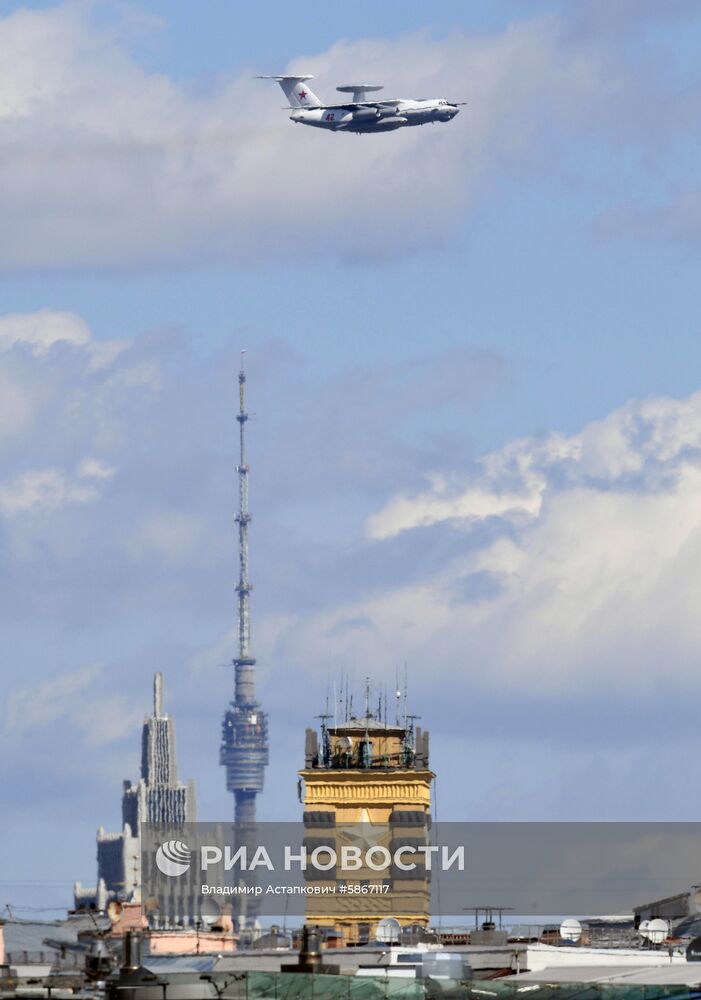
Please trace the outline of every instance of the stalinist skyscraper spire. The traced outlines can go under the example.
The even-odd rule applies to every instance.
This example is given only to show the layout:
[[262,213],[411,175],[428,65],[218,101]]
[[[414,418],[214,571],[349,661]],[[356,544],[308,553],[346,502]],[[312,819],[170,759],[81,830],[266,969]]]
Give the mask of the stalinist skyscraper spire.
[[159,671],[153,678],[153,712],[145,717],[141,737],[141,774],[138,782],[124,781],[122,789],[122,830],[112,834],[99,827],[97,837],[98,885],[87,889],[77,882],[74,887],[75,907],[104,909],[109,900],[120,898],[130,900],[139,899],[141,888],[141,829],[143,824],[176,828],[196,820],[195,782],[183,782],[178,779],[176,753],[175,720],[164,708],[163,676]]
[[239,507],[237,516],[239,557],[239,576],[236,588],[238,611],[238,650],[233,662],[235,678],[234,698],[224,716],[220,757],[220,762],[226,769],[227,789],[233,793],[235,802],[235,819],[237,823],[253,823],[256,815],[256,796],[263,790],[265,766],[268,762],[268,744],[267,717],[256,700],[255,689],[255,659],[251,654],[250,596],[251,586],[248,575],[248,530],[251,520],[248,503],[248,485],[249,467],[246,462],[245,429],[248,418],[245,406],[246,373],[242,353],[241,368],[238,378],[239,388],[239,411],[236,418],[239,424],[240,461],[237,467],[239,494]]
[[173,717],[164,711],[163,674],[159,672],[154,675],[153,692],[153,713],[145,718],[142,731],[141,780],[135,785],[126,782],[123,797],[123,822],[129,824],[133,833],[138,834],[140,823],[167,824],[178,825],[196,820],[194,784],[179,782],[177,772],[175,724]]

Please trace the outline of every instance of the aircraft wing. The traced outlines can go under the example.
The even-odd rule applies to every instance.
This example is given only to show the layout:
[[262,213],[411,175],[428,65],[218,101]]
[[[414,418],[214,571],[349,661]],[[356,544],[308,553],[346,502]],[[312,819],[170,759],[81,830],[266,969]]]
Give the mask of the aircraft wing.
[[[340,104],[323,105],[319,105],[309,108],[309,110],[347,110],[351,111],[358,108],[373,108],[383,106],[389,106],[394,107],[400,102],[400,98],[393,100],[372,101],[362,102],[348,102]],[[283,110],[299,110],[299,108],[288,106]]]

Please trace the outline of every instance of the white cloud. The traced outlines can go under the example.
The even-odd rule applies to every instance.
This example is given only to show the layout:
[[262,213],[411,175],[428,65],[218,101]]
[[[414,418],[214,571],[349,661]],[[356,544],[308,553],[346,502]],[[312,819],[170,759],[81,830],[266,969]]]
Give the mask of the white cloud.
[[139,387],[145,387],[158,392],[162,384],[159,365],[154,361],[144,361],[133,365],[125,365],[118,369],[110,378],[108,384],[112,386]]
[[367,519],[366,532],[373,539],[389,538],[409,529],[450,520],[481,521],[495,517],[525,516],[530,519],[538,518],[545,498],[551,499],[554,491],[551,480],[555,473],[570,485],[593,479],[612,486],[639,475],[651,486],[661,479],[679,474],[679,460],[686,452],[701,449],[701,392],[684,400],[654,398],[630,403],[608,416],[585,427],[580,434],[569,438],[554,433],[539,441],[528,439],[511,443],[499,451],[486,456],[481,463],[482,473],[467,481],[463,478],[432,477],[427,490],[413,495],[400,495],[391,499],[383,508]]
[[[0,315],[0,451],[20,447],[40,425],[45,439],[61,427],[77,439],[75,421],[77,412],[83,409],[90,394],[89,385],[109,386],[112,381],[120,381],[127,385],[142,386],[157,390],[159,375],[156,364],[129,361],[129,343],[125,340],[94,341],[85,319],[74,313],[43,309],[35,312]],[[95,444],[103,416],[99,408],[85,419],[94,422]],[[75,378],[78,369],[82,372],[80,380]]]
[[84,320],[76,314],[49,310],[41,310],[35,313],[9,314],[0,317],[0,351],[7,350],[16,344],[27,344],[35,356],[44,356],[56,344],[62,343],[77,346],[85,346],[90,340],[90,331]]
[[77,728],[83,733],[87,746],[98,747],[126,739],[133,741],[139,730],[139,725],[144,718],[146,702],[144,698],[139,699],[136,691],[133,699],[119,693],[111,693],[102,691],[89,700],[82,703],[80,707],[72,713],[72,718]]
[[51,511],[68,504],[83,504],[95,501],[100,495],[99,483],[114,476],[115,470],[97,459],[88,458],[82,461],[74,474],[58,469],[33,470],[21,473],[5,483],[0,483],[0,514],[11,516],[29,512]]
[[136,527],[133,537],[129,542],[129,550],[136,559],[152,559],[156,556],[171,561],[178,561],[189,557],[202,533],[203,527],[199,519],[193,516],[175,511],[163,511],[156,514],[143,518]]
[[93,341],[90,345],[90,360],[89,371],[95,371],[110,367],[113,363],[129,346],[128,341],[124,340]]
[[25,688],[16,689],[9,693],[5,715],[4,736],[10,739],[24,737],[36,730],[44,730],[59,721],[62,726],[82,732],[89,747],[96,747],[119,740],[134,730],[143,714],[122,695],[102,691],[98,694],[89,693],[102,679],[102,670],[94,665],[65,673]]
[[533,483],[524,493],[492,492],[484,489],[474,488],[455,492],[443,477],[432,477],[430,490],[412,497],[400,496],[391,500],[383,510],[367,519],[367,533],[371,539],[389,538],[411,528],[431,525],[441,521],[465,519],[478,521],[497,516],[518,515],[536,516],[540,508],[544,483],[540,480]]
[[99,669],[95,667],[86,667],[54,677],[30,687],[11,691],[8,697],[5,722],[8,730],[19,733],[42,727],[64,715],[75,703],[80,694],[94,682],[99,675]]
[[0,249],[0,268],[73,267],[91,264],[128,267],[224,258],[245,263],[270,255],[302,262],[308,255],[384,256],[442,244],[455,229],[483,180],[529,153],[547,121],[564,130],[596,126],[626,89],[619,61],[606,61],[593,47],[564,41],[556,18],[516,22],[501,34],[472,36],[455,32],[440,40],[424,32],[395,39],[340,42],[324,53],[299,58],[288,69],[315,73],[321,96],[331,97],[336,81],[359,75],[383,79],[394,93],[445,95],[470,102],[456,121],[447,126],[407,130],[366,140],[322,133],[292,125],[280,108],[281,96],[274,84],[233,76],[207,96],[195,97],[171,78],[144,70],[130,55],[126,41],[91,22],[89,5],[69,1],[47,9],[15,11],[0,20],[0,123],[4,153],[0,170],[0,225],[15,236]]
[[24,433],[31,427],[35,413],[35,406],[27,394],[8,371],[0,370],[0,443]]
[[114,463],[109,456],[119,447],[125,407],[137,405],[139,400],[160,392],[161,378],[158,362],[152,351],[146,358],[137,343],[119,339],[95,341],[85,320],[76,314],[45,309],[35,312],[0,316],[0,512],[9,513],[32,509],[61,507],[64,503],[89,502],[99,493],[99,484],[114,473]]
[[[478,687],[552,697],[570,691],[644,690],[660,682],[673,663],[675,678],[688,681],[696,674],[701,625],[697,604],[701,577],[701,391],[683,400],[660,398],[633,402],[568,438],[555,434],[542,441],[524,439],[484,458],[481,469],[462,483],[434,480],[424,492],[391,500],[368,523],[369,534],[380,541],[405,536],[407,545],[426,546],[425,526],[444,521],[457,529],[452,550],[439,569],[405,585],[378,589],[360,601],[345,602],[285,626],[266,640],[289,660],[320,670],[328,662],[392,664],[406,660],[417,668],[430,664],[431,677]],[[365,623],[349,632],[341,627],[348,621]],[[490,532],[479,534],[485,518],[492,518]]]
[[366,534],[373,539],[390,538],[413,528],[432,525],[445,521],[481,522],[494,517],[505,517],[518,519],[538,517],[547,483],[544,469],[576,457],[582,447],[577,440],[565,440],[559,435],[554,434],[542,442],[518,441],[482,459],[483,477],[466,482],[462,477],[430,476],[428,489],[414,495],[404,494],[391,498],[381,510],[367,519]]
[[[16,447],[33,434],[39,424],[44,435],[61,424],[61,418],[69,416],[85,405],[87,387],[96,373],[101,373],[107,385],[111,379],[121,378],[125,383],[157,386],[157,374],[150,364],[147,371],[140,371],[141,365],[115,367],[115,361],[127,351],[128,343],[123,340],[93,340],[88,325],[82,317],[74,313],[41,309],[31,313],[10,313],[0,316],[0,354],[3,358],[0,373],[0,449]],[[79,367],[83,373],[83,385],[74,383],[69,393],[63,383],[64,376]]]
[[80,464],[77,471],[78,477],[85,479],[92,479],[103,480],[111,478],[114,474],[115,470],[96,458],[86,458]]

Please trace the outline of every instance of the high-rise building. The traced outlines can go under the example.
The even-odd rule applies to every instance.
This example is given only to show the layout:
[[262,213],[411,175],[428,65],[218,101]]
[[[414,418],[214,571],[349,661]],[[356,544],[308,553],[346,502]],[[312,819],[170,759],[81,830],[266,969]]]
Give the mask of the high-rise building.
[[123,824],[128,824],[134,832],[138,830],[141,823],[165,824],[176,826],[186,822],[194,822],[196,818],[195,790],[193,781],[182,783],[178,781],[177,772],[175,725],[173,718],[163,711],[163,678],[160,672],[154,677],[154,702],[153,715],[145,717],[142,732],[141,778],[135,785],[128,781],[124,783],[122,806]]
[[246,378],[242,357],[241,369],[238,376],[239,390],[239,410],[238,414],[240,458],[237,468],[239,493],[239,506],[236,522],[238,526],[239,576],[236,588],[238,617],[238,645],[237,654],[233,661],[235,682],[234,698],[224,715],[220,753],[220,762],[226,769],[226,789],[234,795],[234,816],[238,827],[254,825],[256,817],[256,797],[263,790],[265,766],[269,763],[267,716],[256,699],[255,686],[255,669],[256,661],[251,652],[250,603],[251,586],[248,574],[248,530],[251,520],[248,501],[248,485],[249,467],[246,462],[245,429],[248,418],[245,396]]
[[141,776],[136,784],[126,779],[123,784],[121,832],[110,833],[101,826],[97,832],[97,887],[84,887],[79,883],[74,884],[74,900],[76,908],[104,909],[111,899],[140,900],[140,827],[142,823],[177,825],[196,820],[195,782],[178,782],[175,742],[175,726],[173,718],[163,710],[163,678],[160,672],[154,676],[154,696],[153,713],[145,717],[142,732]]
[[[398,848],[427,846],[430,825],[431,783],[435,776],[429,768],[429,734],[415,725],[415,717],[400,713],[400,700],[398,695],[395,721],[387,722],[387,706],[371,714],[367,689],[364,713],[355,716],[349,699],[336,708],[335,716],[322,715],[321,731],[306,729],[305,766],[299,773],[303,792],[305,844],[308,850],[331,847],[339,858],[345,845],[361,846],[364,854],[377,844],[393,854]],[[430,917],[430,872],[420,863],[410,872],[394,865],[381,873],[366,866],[348,873],[339,869],[307,872],[318,885],[333,887],[333,892],[308,895],[306,920],[339,937],[344,944],[357,944],[375,938],[379,921],[393,916],[402,927],[427,927]]]

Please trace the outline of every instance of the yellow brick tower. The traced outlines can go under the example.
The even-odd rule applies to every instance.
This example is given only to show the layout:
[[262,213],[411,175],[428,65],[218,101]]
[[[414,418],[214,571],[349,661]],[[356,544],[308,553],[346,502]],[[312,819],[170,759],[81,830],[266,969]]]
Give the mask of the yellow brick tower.
[[398,849],[405,849],[398,858],[420,862],[407,871],[405,865],[393,863],[379,872],[365,865],[356,871],[337,866],[330,871],[306,873],[310,886],[327,887],[328,894],[308,895],[305,921],[319,926],[346,946],[374,939],[379,921],[393,916],[402,927],[427,927],[430,917],[430,872],[426,871],[422,854],[412,852],[429,842],[432,772],[429,768],[429,738],[405,712],[400,720],[398,692],[395,723],[388,723],[380,705],[375,716],[369,710],[369,685],[364,715],[352,715],[352,706],[343,708],[343,722],[322,715],[321,731],[306,729],[305,766],[299,773],[303,789],[305,843],[308,853],[317,848],[333,848],[339,858],[344,845],[360,846],[364,856],[373,844],[388,849],[393,860]]

